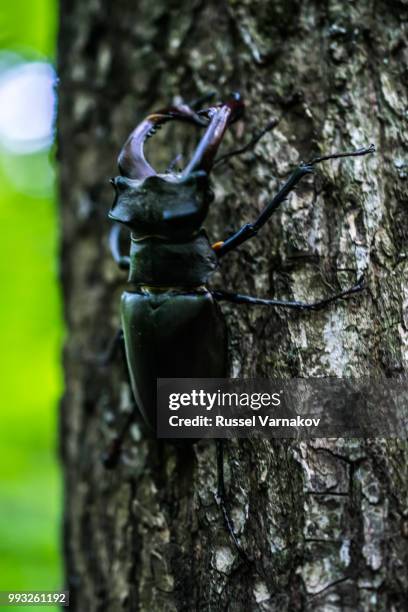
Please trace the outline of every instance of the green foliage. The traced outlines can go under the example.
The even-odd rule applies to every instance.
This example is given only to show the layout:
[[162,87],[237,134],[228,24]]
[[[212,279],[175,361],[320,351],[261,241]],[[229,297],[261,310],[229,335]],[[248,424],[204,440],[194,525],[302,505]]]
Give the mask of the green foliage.
[[[62,331],[60,299],[57,276],[57,214],[54,189],[46,186],[53,178],[53,171],[47,160],[48,152],[25,155],[14,155],[0,149],[0,267],[1,289],[0,312],[0,368],[2,381],[0,399],[0,590],[53,590],[61,587],[59,540],[61,503],[60,482],[56,451],[57,402],[62,390],[60,355]],[[43,57],[53,60],[56,34],[56,0],[13,0],[0,8],[0,51],[9,50],[16,51],[28,59]],[[32,180],[44,186],[28,195],[26,187]]]
[[0,11],[0,48],[5,49],[25,51],[26,55],[41,54],[53,60],[56,44],[57,10],[57,0],[13,0],[12,2],[3,2]]

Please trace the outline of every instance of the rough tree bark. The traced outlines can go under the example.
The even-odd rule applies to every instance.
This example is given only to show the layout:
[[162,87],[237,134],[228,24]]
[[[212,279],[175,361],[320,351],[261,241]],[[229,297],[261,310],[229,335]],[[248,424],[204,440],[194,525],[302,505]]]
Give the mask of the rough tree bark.
[[[115,157],[126,136],[144,114],[181,96],[188,101],[214,88],[220,95],[239,89],[247,100],[246,136],[237,125],[234,142],[242,143],[273,116],[281,122],[253,151],[233,160],[215,179],[216,199],[207,228],[215,241],[254,218],[294,164],[312,154],[377,143],[377,155],[321,165],[316,176],[305,179],[257,238],[226,258],[212,285],[262,296],[310,299],[351,284],[364,271],[370,288],[359,297],[333,305],[322,312],[301,314],[265,308],[223,305],[230,331],[231,374],[239,377],[400,375],[408,365],[407,217],[404,208],[407,180],[407,0],[363,0],[353,2],[307,0],[147,1],[61,0],[59,51],[59,145],[62,233],[62,269],[66,308],[66,392],[61,411],[61,443],[66,482],[65,545],[67,576],[73,610],[134,611],[235,610],[404,610],[408,600],[408,563],[407,444],[400,440],[319,440],[312,443],[231,441],[227,445],[226,476],[233,517],[244,548],[257,562],[248,569],[234,550],[214,499],[216,480],[213,442],[197,442],[187,455],[148,439],[140,422],[133,429],[120,467],[112,473],[105,471],[99,459],[131,405],[126,372],[119,359],[108,371],[98,369],[88,358],[105,346],[119,324],[119,296],[125,279],[112,262],[107,246],[107,212],[113,198],[107,179],[116,173]],[[170,129],[149,144],[153,162],[163,164],[180,150],[183,135]]]

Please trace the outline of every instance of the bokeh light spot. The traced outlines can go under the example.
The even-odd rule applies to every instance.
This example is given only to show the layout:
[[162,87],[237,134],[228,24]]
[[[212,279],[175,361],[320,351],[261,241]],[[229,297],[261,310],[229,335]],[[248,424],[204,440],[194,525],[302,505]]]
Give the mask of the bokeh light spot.
[[56,77],[55,72],[51,64],[44,62],[27,62],[4,70],[0,75],[0,144],[5,148],[15,153],[30,153],[46,149],[52,144],[54,132],[54,123],[56,99],[55,90]]

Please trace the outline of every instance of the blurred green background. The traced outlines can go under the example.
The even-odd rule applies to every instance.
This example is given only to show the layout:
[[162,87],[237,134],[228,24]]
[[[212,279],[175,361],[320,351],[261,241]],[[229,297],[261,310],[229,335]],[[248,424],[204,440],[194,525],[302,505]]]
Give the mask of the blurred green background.
[[53,0],[15,0],[1,5],[0,14],[0,273],[1,282],[0,321],[1,338],[0,367],[1,374],[0,449],[0,590],[53,590],[61,587],[62,579],[60,546],[61,480],[56,450],[58,400],[62,392],[62,376],[60,362],[60,351],[62,336],[62,319],[58,280],[58,215],[55,192],[51,127],[53,102],[52,85],[54,78],[53,65],[56,47],[57,3]]

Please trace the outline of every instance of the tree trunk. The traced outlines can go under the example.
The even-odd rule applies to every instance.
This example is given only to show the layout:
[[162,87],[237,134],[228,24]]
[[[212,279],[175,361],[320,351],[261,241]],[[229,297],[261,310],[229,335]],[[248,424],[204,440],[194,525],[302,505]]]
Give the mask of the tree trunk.
[[[377,155],[321,164],[315,177],[307,177],[257,237],[226,257],[211,286],[267,297],[312,300],[353,284],[364,271],[369,287],[362,295],[334,304],[323,311],[301,314],[267,307],[222,305],[228,321],[232,377],[253,377],[401,375],[408,362],[408,287],[406,281],[408,224],[403,205],[407,182],[407,0],[361,0],[357,3],[313,0],[148,1],[88,2],[61,0],[59,52],[60,93],[59,139],[62,233],[62,272],[66,307],[67,339],[65,352],[66,392],[61,411],[61,444],[65,473],[65,556],[72,611],[110,611],[405,610],[408,599],[408,565],[407,444],[399,440],[229,441],[226,445],[226,483],[237,534],[253,564],[243,563],[232,543],[215,500],[216,476],[214,441],[200,441],[184,452],[148,438],[140,421],[133,426],[119,467],[110,473],[102,467],[101,456],[132,407],[126,369],[120,357],[109,369],[98,369],[91,357],[104,348],[119,325],[119,296],[127,279],[111,260],[107,242],[109,209],[113,195],[107,179],[117,173],[116,156],[127,135],[144,115],[180,97],[188,101],[214,89],[223,97],[233,90],[241,91],[246,102],[245,134],[238,123],[223,148],[241,145],[274,116],[280,123],[258,143],[255,150],[233,160],[213,177],[216,196],[206,228],[215,243],[257,215],[294,165],[315,155],[377,143]],[[183,148],[184,134],[165,129],[148,143],[151,160],[162,166]]]

